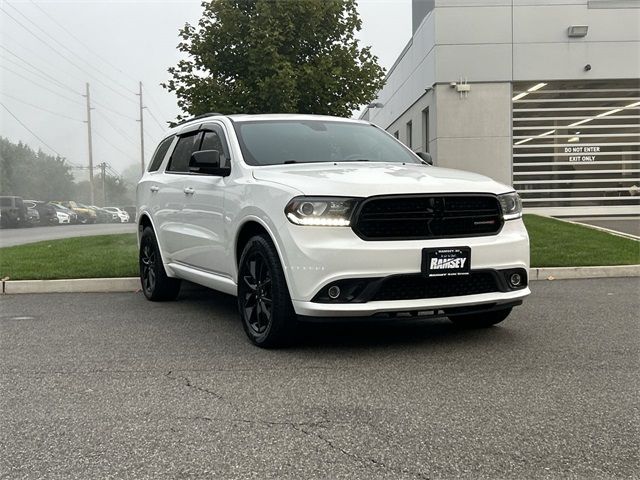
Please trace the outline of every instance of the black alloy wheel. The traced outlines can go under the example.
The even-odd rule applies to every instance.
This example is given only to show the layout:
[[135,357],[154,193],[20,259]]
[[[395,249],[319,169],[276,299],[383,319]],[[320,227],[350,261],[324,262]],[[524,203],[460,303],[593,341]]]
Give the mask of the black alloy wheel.
[[243,290],[242,306],[246,321],[253,332],[258,335],[262,335],[271,325],[273,301],[272,298],[272,285],[271,272],[264,256],[261,252],[256,252],[247,260],[248,268],[241,280],[245,286]]
[[288,345],[294,339],[297,329],[297,319],[294,311],[284,273],[278,254],[272,241],[267,235],[257,235],[249,240],[245,246],[239,261],[238,276],[238,307],[244,330],[251,342],[262,348],[274,348]]
[[143,292],[146,298],[152,301],[158,301],[175,300],[179,293],[181,284],[181,280],[168,277],[164,268],[153,229],[146,226],[140,238],[139,261],[139,266],[140,278]]
[[142,286],[145,292],[153,292],[156,282],[156,276],[155,272],[156,266],[156,254],[155,249],[151,246],[150,242],[145,242],[145,244],[141,246],[140,258],[141,266],[141,278]]

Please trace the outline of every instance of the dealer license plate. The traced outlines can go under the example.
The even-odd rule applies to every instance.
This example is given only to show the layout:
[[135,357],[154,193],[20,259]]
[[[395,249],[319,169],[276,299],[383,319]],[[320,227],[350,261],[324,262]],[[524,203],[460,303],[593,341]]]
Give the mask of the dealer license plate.
[[448,276],[468,275],[470,270],[471,254],[471,249],[468,247],[449,247],[447,248],[425,248],[422,252],[422,265],[421,269],[422,273],[429,277]]

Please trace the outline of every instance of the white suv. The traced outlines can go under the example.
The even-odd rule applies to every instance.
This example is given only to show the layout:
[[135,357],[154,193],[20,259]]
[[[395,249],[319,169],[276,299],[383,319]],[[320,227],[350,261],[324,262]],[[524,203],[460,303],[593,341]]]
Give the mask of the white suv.
[[427,154],[415,154],[382,129],[365,121],[309,115],[207,115],[198,117],[171,130],[158,147],[137,189],[140,274],[144,293],[149,300],[168,300],[177,298],[182,278],[238,297],[239,312],[249,339],[259,347],[279,346],[291,339],[298,320],[333,320],[357,317],[394,318],[425,316],[445,316],[460,326],[490,326],[503,320],[528,294],[529,239],[521,217],[521,203],[514,189],[477,174],[433,167]]

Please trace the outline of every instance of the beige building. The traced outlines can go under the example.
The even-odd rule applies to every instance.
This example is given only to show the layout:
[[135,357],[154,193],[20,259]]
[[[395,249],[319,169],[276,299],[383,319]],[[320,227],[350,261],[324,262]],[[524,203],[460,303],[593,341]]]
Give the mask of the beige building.
[[521,194],[526,209],[556,215],[640,215],[640,0],[413,0],[413,37],[388,73],[386,85],[361,116],[381,126],[416,151],[430,151],[437,165],[480,172],[515,187]]

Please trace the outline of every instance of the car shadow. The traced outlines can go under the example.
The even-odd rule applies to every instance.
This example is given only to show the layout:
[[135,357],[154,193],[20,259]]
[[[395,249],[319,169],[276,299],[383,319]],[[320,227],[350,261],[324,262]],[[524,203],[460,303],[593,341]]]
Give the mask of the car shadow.
[[[503,324],[489,328],[471,329],[458,327],[445,318],[411,318],[405,317],[396,319],[371,319],[351,321],[340,320],[323,323],[300,322],[295,341],[283,351],[330,349],[361,349],[384,348],[392,346],[425,346],[475,344],[486,345],[487,342],[505,344],[519,341],[517,331],[508,327],[509,319]],[[181,301],[189,302],[190,307],[205,312],[216,312],[216,318],[211,321],[228,323],[229,327],[242,329],[238,315],[236,297],[184,281],[180,296]]]

